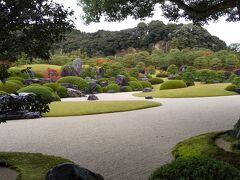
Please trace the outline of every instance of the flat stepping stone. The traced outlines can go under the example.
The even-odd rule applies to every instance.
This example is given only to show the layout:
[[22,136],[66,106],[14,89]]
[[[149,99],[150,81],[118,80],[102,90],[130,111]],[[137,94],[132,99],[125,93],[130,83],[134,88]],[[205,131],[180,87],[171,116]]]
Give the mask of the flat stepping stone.
[[233,152],[231,148],[231,143],[226,141],[225,140],[221,138],[217,138],[215,141],[215,144],[220,148],[227,152]]
[[151,96],[146,96],[145,99],[153,99],[153,97]]
[[0,167],[0,179],[3,180],[16,180],[19,174],[19,173],[14,170],[13,170],[9,168],[4,167]]

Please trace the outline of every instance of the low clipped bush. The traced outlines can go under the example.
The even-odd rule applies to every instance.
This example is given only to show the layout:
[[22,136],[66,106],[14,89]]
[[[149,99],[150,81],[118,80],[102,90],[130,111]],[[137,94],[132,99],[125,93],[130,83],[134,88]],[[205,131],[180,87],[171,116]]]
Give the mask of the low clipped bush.
[[68,91],[66,87],[62,86],[58,86],[56,89],[56,92],[60,98],[64,98],[68,97]]
[[132,89],[134,91],[142,91],[143,89],[143,88],[140,82],[138,81],[131,81],[130,80],[129,85]]
[[43,101],[43,102],[47,103],[51,103],[54,99],[55,98],[52,92],[44,86],[38,85],[31,86],[33,85],[25,87],[24,87],[18,90],[17,92],[20,93],[33,93],[39,96]]
[[152,75],[147,74],[149,75],[145,76],[149,79],[153,78]]
[[63,77],[58,80],[57,83],[68,83],[73,84],[77,86],[79,90],[82,90],[86,88],[88,84],[87,83],[83,78],[74,76],[65,76],[67,77]]
[[160,86],[160,90],[175,89],[182,88],[186,88],[187,86],[185,82],[181,80],[170,80],[165,82]]
[[11,77],[20,77],[24,79],[26,79],[30,78],[29,74],[25,72],[24,72],[20,69],[11,68],[10,70],[9,68],[9,73]]
[[131,87],[129,86],[124,86],[122,87],[121,88],[121,92],[132,92],[133,91]]
[[112,83],[113,84],[109,84],[106,88],[106,92],[111,91],[112,91],[112,90],[116,92],[120,92],[120,86],[118,84]]
[[49,87],[54,91],[58,90],[57,89],[60,85],[57,83],[47,83],[45,84],[44,85],[44,86]]
[[169,73],[165,71],[163,71],[159,72],[156,76],[156,77],[160,77],[165,78],[163,77],[168,77]]
[[17,84],[21,87],[25,86],[24,85],[21,81],[17,80],[8,80],[8,82],[12,82]]
[[134,77],[129,77],[129,81],[138,81],[138,79]]
[[235,89],[236,87],[237,89],[237,86],[233,84],[229,85],[225,88],[225,90],[230,91],[234,91]]
[[6,92],[2,91],[0,91],[0,95],[8,94]]
[[107,87],[102,87],[103,91],[103,93],[106,93],[107,91]]
[[152,88],[152,84],[148,81],[140,81],[138,82],[142,85],[143,89],[146,88]]
[[20,88],[21,90],[21,86],[13,82],[6,81],[8,82],[4,83],[0,83],[0,91],[3,91],[7,93],[14,93],[18,91]]
[[231,74],[233,75],[230,75],[229,79],[227,80],[232,83],[236,77],[239,77],[235,74]]
[[175,80],[182,80],[182,77],[180,75],[176,75],[175,78]]
[[98,83],[96,86],[96,91],[99,93],[103,93],[103,89]]
[[235,77],[232,83],[238,87],[239,89],[240,85],[240,77]]
[[153,85],[160,84],[164,82],[164,80],[160,78],[152,78],[148,81]]
[[22,82],[23,84],[24,78],[20,77],[17,77],[13,76],[15,77],[10,77],[6,80],[17,80]]
[[177,158],[179,159],[173,161],[169,164],[167,164],[161,167],[154,172],[149,179],[150,180],[172,180],[176,179],[181,180],[196,180],[194,179],[203,180],[229,180],[240,179],[240,170],[224,162],[204,157],[190,157],[188,158]]
[[194,75],[190,72],[186,72],[184,73],[183,74],[183,79],[187,86],[194,86],[195,84],[194,79]]

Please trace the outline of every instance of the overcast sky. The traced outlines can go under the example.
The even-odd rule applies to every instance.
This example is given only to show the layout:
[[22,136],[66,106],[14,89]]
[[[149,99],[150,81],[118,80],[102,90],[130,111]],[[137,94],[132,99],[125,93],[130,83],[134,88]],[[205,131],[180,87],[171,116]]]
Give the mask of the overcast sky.
[[[59,3],[64,4],[65,7],[69,7],[75,11],[75,15],[77,19],[75,21],[76,28],[82,31],[87,32],[94,32],[100,30],[118,30],[136,27],[140,20],[135,20],[131,18],[119,23],[117,22],[108,22],[102,21],[99,23],[93,23],[89,25],[88,26],[84,25],[83,20],[79,16],[83,13],[81,7],[77,6],[77,0],[54,0],[54,1]],[[205,25],[204,27],[213,35],[217,36],[221,39],[225,41],[228,45],[232,43],[240,43],[240,22],[231,23],[223,21],[225,20],[223,19],[222,19],[216,23],[209,23],[209,25]],[[153,17],[151,18],[147,18],[144,22],[148,23],[152,20],[158,20],[163,21],[166,25],[168,22],[168,20],[161,16],[161,10],[157,9],[159,10],[156,10]],[[182,23],[189,23],[191,22],[186,22],[183,20],[179,21]]]

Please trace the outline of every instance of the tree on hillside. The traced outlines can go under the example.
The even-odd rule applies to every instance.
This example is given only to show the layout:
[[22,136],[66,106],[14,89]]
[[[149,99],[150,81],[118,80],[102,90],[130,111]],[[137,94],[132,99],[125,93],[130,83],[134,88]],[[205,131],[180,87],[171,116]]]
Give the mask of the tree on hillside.
[[176,21],[180,18],[184,18],[198,24],[203,24],[210,20],[217,20],[221,17],[225,16],[227,21],[240,21],[240,4],[239,0],[182,0],[134,0],[136,1],[128,0],[120,0],[116,1],[108,0],[101,1],[95,0],[78,0],[80,6],[82,6],[85,13],[84,17],[87,23],[92,22],[99,22],[101,16],[105,16],[107,21],[120,21],[125,19],[129,16],[136,18],[134,19],[149,17],[153,15],[155,5],[160,4],[162,10],[165,17],[166,17],[172,21]]
[[36,0],[32,1],[24,0],[1,0],[0,5],[0,61],[14,61],[22,53],[24,53],[31,58],[35,57],[39,57],[45,59],[49,59],[49,51],[51,47],[54,42],[59,41],[64,38],[63,34],[72,29],[73,25],[72,21],[67,18],[74,13],[69,9],[65,9],[62,5],[55,3],[50,0]]

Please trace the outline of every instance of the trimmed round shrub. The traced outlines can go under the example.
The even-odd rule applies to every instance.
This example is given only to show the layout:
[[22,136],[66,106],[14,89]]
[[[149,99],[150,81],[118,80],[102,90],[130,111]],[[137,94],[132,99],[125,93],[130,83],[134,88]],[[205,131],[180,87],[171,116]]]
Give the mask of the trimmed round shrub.
[[236,77],[239,77],[235,74],[234,74],[230,75],[230,76],[228,80],[229,82],[233,82]]
[[47,83],[43,85],[50,88],[54,91],[56,91],[56,90],[60,85],[57,83]]
[[129,81],[138,81],[138,79],[134,77],[129,77]]
[[96,91],[99,93],[103,93],[103,89],[98,83],[96,86]]
[[163,77],[168,77],[169,73],[165,71],[163,71],[159,72],[156,76],[156,77],[160,77],[165,78]]
[[129,85],[132,89],[134,91],[142,91],[143,89],[143,88],[140,82],[138,81],[131,81],[130,80]]
[[150,180],[172,180],[176,179],[181,180],[192,180],[196,179],[201,180],[227,180],[240,179],[240,171],[236,168],[224,162],[204,157],[192,157],[188,158],[179,158],[175,160],[171,162],[173,163],[167,164],[161,167],[154,172],[149,179]]
[[195,84],[194,79],[194,75],[193,74],[189,72],[185,72],[184,74],[183,72],[183,79],[187,85],[188,86],[194,86]]
[[164,80],[160,78],[152,78],[148,81],[153,85],[160,84],[164,82]]
[[225,90],[230,91],[234,91],[235,89],[236,87],[237,89],[237,86],[233,84],[229,85],[225,88]]
[[24,85],[21,81],[17,80],[8,80],[8,82],[12,82],[17,84],[21,87],[24,87]]
[[165,82],[160,86],[160,90],[174,89],[183,88],[187,87],[187,86],[185,82],[181,80],[170,80]]
[[10,77],[6,80],[17,80],[22,82],[23,84],[24,78],[18,77]]
[[87,83],[83,78],[74,76],[65,76],[67,77],[63,77],[58,80],[57,83],[68,83],[73,84],[77,86],[79,90],[82,90],[86,88],[88,84]]
[[115,90],[113,91],[119,92],[120,90],[120,86],[118,84],[112,83],[113,84],[109,84],[106,88],[107,92],[110,91]]
[[175,76],[175,80],[182,80],[182,77],[180,75],[176,75],[178,76]]
[[62,86],[58,86],[56,89],[56,92],[60,98],[64,98],[68,97],[68,91],[66,87]]
[[129,86],[124,86],[122,87],[121,88],[121,92],[132,92],[133,91],[131,87]]
[[147,74],[149,75],[145,76],[149,79],[153,78],[152,75]]
[[107,91],[107,87],[103,87],[102,90],[103,88],[103,93],[106,93]]
[[21,90],[21,86],[13,82],[11,82],[7,81],[7,82],[3,84],[4,83],[0,83],[0,91],[3,91],[7,93],[14,93],[18,91],[20,88]]
[[8,94],[6,92],[2,91],[0,91],[0,95]]
[[12,76],[16,77],[20,77],[24,79],[26,79],[30,78],[29,74],[25,73],[27,72],[22,72],[22,70],[20,69],[11,68],[10,70],[9,68],[9,73],[12,78]]
[[148,81],[140,81],[138,82],[142,85],[143,89],[146,88],[152,88],[152,84]]
[[61,101],[61,100],[60,96],[56,93],[54,93],[56,92],[52,93],[53,99],[53,101]]
[[54,99],[53,93],[48,89],[47,88],[47,87],[39,85],[38,85],[31,86],[33,85],[22,88],[16,92],[21,93],[33,93],[41,97],[41,98],[44,102],[49,103],[53,101]]
[[235,77],[232,83],[238,87],[240,87],[240,77]]

